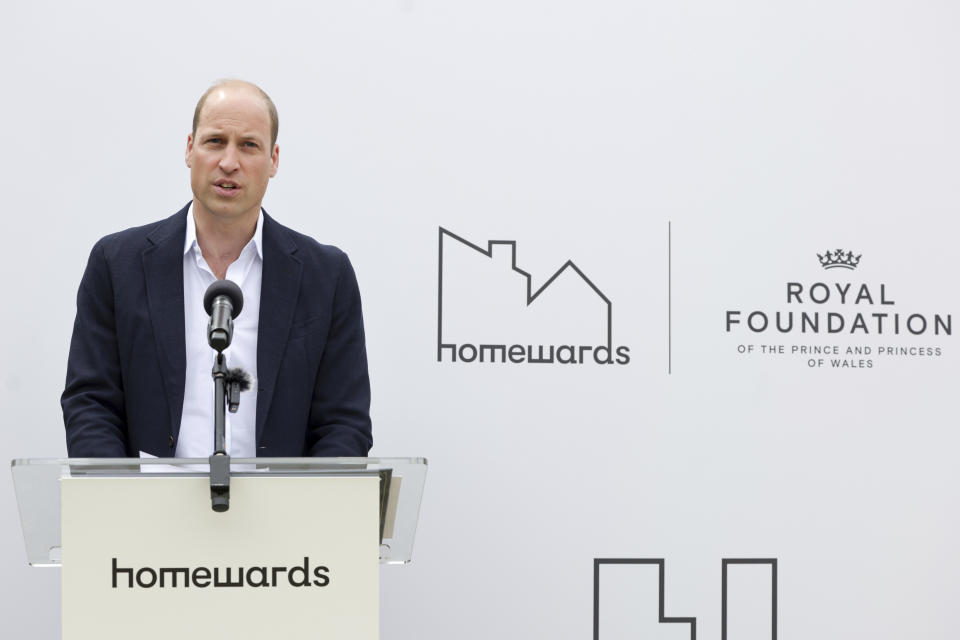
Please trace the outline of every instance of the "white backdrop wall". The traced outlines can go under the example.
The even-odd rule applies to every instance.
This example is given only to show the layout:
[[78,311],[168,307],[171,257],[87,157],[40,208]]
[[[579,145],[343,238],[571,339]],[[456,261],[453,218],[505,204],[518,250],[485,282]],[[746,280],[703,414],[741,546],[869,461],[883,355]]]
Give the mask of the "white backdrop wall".
[[[150,6],[115,1],[17,3],[5,8],[2,29],[4,154],[0,155],[4,208],[0,397],[2,458],[64,455],[59,403],[77,286],[91,245],[106,233],[165,217],[191,197],[182,156],[196,97],[217,77],[242,77],[262,84],[279,106],[281,163],[264,205],[278,220],[349,252],[363,293],[374,396],[375,455],[425,455],[431,465],[413,565],[382,570],[383,638],[592,637],[595,558],[664,559],[666,616],[696,617],[700,637],[720,638],[722,559],[777,559],[778,632],[781,638],[954,638],[958,568],[956,385],[959,357],[952,331],[934,332],[935,316],[949,323],[957,312],[955,218],[960,202],[960,50],[956,4],[910,0],[775,3],[750,1],[443,2],[419,0],[297,3],[189,3],[176,1]],[[11,479],[0,475],[1,616],[5,637],[55,638],[59,631],[59,573],[26,568]],[[600,639],[690,637],[686,623],[657,624],[657,564],[600,565]],[[603,345],[604,298],[609,301],[613,345],[629,349],[626,364],[547,364],[437,360],[441,227],[462,240],[444,246],[444,336],[458,344]],[[769,638],[770,565],[730,567],[730,639]],[[841,316],[845,332],[753,331],[745,324],[752,311]],[[806,347],[835,348],[857,367],[836,367],[791,351]],[[856,269],[823,269],[817,255],[840,249],[861,256]],[[894,313],[929,319],[928,331],[893,333]],[[525,276],[510,268],[514,258],[536,292],[570,259],[574,264],[528,305]],[[820,281],[834,294],[821,305],[808,297]],[[848,332],[858,312],[871,322],[868,331]],[[837,285],[871,297],[841,300]],[[803,297],[788,298],[789,282],[802,287]],[[728,310],[741,320],[727,331]],[[882,333],[874,313],[888,313]]]

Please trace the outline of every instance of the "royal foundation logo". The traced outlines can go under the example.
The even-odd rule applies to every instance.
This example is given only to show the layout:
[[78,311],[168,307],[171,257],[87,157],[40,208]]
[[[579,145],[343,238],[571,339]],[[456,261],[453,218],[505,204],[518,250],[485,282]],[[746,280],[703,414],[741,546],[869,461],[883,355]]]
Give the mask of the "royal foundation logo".
[[725,332],[737,338],[738,354],[794,358],[813,368],[872,369],[883,363],[911,358],[933,359],[942,357],[946,348],[943,344],[952,337],[952,314],[927,308],[910,299],[911,290],[902,286],[899,290],[873,277],[862,254],[842,248],[815,254],[821,268],[813,278],[783,282],[778,304],[749,309],[739,308],[725,310]]
[[517,242],[512,240],[489,240],[486,248],[439,227],[437,361],[456,363],[623,365],[630,363],[630,348],[614,343],[614,313],[612,300],[572,261],[568,260],[547,277],[539,279],[521,267]]

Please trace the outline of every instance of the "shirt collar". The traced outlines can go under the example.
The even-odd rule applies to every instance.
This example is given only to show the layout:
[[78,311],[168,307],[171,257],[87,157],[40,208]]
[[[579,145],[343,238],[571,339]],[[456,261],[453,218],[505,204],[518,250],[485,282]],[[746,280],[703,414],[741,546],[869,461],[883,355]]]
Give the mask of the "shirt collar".
[[[183,252],[185,256],[196,244],[199,251],[197,243],[196,228],[195,220],[193,214],[192,201],[187,209],[186,222],[186,232]],[[264,218],[262,207],[258,216],[257,223],[254,235],[250,242],[253,243],[259,257],[263,261],[262,243],[262,234]]]

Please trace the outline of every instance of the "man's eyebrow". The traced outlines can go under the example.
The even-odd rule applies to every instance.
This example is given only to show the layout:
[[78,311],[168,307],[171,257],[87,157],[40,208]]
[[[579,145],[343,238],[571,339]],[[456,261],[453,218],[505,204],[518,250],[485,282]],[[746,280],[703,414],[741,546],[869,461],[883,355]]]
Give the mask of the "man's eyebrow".
[[[266,144],[267,137],[256,131],[251,131],[247,132],[242,132],[236,135],[236,138],[242,141],[253,141],[262,145]],[[209,129],[198,134],[198,139],[202,141],[210,140],[212,138],[222,138],[231,136],[225,130],[217,129]]]

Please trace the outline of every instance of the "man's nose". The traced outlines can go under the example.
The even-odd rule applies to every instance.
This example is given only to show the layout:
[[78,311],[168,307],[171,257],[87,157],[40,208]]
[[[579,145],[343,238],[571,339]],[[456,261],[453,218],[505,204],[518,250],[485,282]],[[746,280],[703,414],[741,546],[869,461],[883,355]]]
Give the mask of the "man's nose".
[[235,171],[239,167],[238,156],[238,150],[234,144],[228,144],[225,148],[219,163],[221,170],[228,173]]

